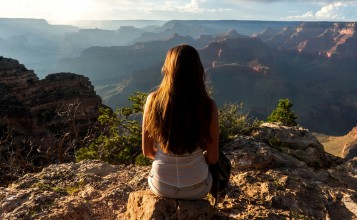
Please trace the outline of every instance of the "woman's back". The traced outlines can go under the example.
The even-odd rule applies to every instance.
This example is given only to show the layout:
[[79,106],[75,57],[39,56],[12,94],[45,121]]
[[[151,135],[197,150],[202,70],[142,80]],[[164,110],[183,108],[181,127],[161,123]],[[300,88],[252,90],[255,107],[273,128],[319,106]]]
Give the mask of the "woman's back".
[[[211,177],[208,171],[208,167],[207,163],[215,163],[218,158],[218,115],[216,106],[214,102],[207,93],[204,81],[204,70],[197,51],[193,47],[186,45],[181,45],[173,48],[167,54],[163,68],[163,79],[157,90],[149,95],[144,109],[143,130],[143,154],[148,157],[154,159],[153,165],[149,180],[150,187],[155,193],[163,196],[177,198],[169,193],[162,193],[162,190],[170,191],[170,189],[185,191],[185,195],[175,195],[181,198],[187,198],[187,192],[191,190],[192,198],[205,194],[209,185]],[[159,149],[154,146],[155,142],[159,144]],[[202,151],[208,152],[205,158]],[[196,191],[196,196],[192,195]]]
[[192,153],[186,153],[182,155],[168,154],[163,152],[159,148],[156,153],[155,158],[152,165],[152,173],[158,177],[163,182],[176,187],[183,187],[193,185],[199,183],[203,181],[207,178],[208,172],[208,168],[205,159],[203,155],[203,151],[199,148]]

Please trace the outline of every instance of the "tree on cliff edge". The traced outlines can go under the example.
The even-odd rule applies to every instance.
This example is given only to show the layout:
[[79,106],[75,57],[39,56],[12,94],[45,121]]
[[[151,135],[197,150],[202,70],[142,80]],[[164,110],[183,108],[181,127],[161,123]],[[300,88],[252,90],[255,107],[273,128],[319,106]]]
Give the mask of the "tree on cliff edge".
[[296,118],[297,120],[297,115],[293,112],[291,110],[292,105],[293,107],[293,103],[287,98],[285,99],[280,99],[278,105],[278,107],[274,110],[272,112],[268,117],[267,120],[269,122],[279,122],[286,126],[295,126],[297,125]]

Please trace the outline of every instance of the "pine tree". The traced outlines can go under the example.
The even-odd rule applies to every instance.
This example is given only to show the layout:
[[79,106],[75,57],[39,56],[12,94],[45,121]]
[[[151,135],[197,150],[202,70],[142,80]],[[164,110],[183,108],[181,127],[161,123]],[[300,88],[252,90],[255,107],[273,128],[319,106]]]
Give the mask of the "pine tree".
[[274,110],[272,112],[267,118],[268,122],[279,122],[286,126],[295,126],[297,125],[296,118],[297,120],[297,115],[293,112],[291,110],[292,105],[293,107],[293,103],[287,98],[285,99],[280,99],[278,105],[278,107]]

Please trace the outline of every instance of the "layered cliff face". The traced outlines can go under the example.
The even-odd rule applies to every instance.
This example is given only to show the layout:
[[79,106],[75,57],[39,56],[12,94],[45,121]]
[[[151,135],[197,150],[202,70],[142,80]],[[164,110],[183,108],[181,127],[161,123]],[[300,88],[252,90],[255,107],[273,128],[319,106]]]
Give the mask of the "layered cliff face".
[[37,81],[39,81],[33,71],[27,70],[24,66],[19,64],[18,61],[1,57],[0,60],[0,107],[1,105],[0,114],[0,130],[9,130],[14,129],[18,131],[28,130],[32,130],[31,125],[33,125],[33,118],[27,105],[26,107],[24,102],[27,98],[33,92],[27,89],[32,88],[32,84]]
[[32,70],[28,70],[16,60],[0,57],[0,185],[3,185],[27,172],[34,172],[44,165],[60,162],[73,161],[75,150],[86,145],[91,140],[95,137],[96,133],[95,125],[99,114],[99,107],[102,106],[100,97],[96,95],[93,87],[87,77],[82,76],[71,73],[60,73],[52,74],[41,80],[38,79]]
[[356,50],[357,40],[355,32],[356,32],[356,23],[341,23],[319,22],[306,22],[296,27],[284,28],[281,32],[277,34],[268,29],[257,36],[262,38],[268,45],[274,48],[278,48],[280,50],[292,50],[301,53],[314,55],[318,55],[326,57],[331,57],[335,56],[341,58],[347,58],[352,59],[357,56]]
[[[96,94],[92,85],[87,77],[82,76],[70,73],[63,73],[51,74],[42,80],[39,80],[32,70],[28,70],[21,64],[17,61],[12,59],[0,58],[0,104],[1,108],[0,113],[0,128],[31,135],[38,135],[49,130],[54,132],[58,132],[52,129],[57,128],[61,130],[60,125],[64,123],[57,116],[60,110],[69,105],[80,105],[82,109],[86,109],[88,121],[94,121],[98,115],[98,109],[101,104],[101,99]],[[75,119],[79,119],[82,116],[78,115]]]

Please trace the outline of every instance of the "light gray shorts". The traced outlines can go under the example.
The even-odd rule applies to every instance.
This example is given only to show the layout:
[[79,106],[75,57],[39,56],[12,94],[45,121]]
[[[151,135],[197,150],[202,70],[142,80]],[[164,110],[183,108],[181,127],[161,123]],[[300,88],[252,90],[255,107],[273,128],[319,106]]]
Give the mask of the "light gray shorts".
[[151,190],[156,195],[168,198],[179,199],[192,200],[204,198],[210,190],[212,185],[212,177],[210,173],[208,173],[208,177],[203,182],[193,185],[179,188],[162,182],[154,175],[150,172],[148,179],[148,183]]

